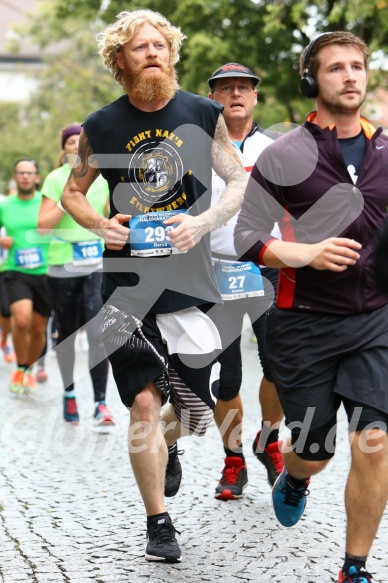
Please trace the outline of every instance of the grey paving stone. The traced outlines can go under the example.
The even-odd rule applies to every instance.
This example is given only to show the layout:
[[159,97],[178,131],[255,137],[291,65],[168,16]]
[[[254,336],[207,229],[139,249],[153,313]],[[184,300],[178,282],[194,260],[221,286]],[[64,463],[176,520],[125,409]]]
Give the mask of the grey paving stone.
[[[241,501],[223,502],[213,498],[223,465],[224,454],[217,428],[212,426],[205,437],[186,438],[181,441],[183,473],[182,486],[177,496],[167,500],[167,507],[178,530],[183,554],[183,563],[172,565],[145,562],[146,529],[144,508],[128,461],[126,441],[128,413],[118,397],[111,375],[109,380],[108,401],[117,421],[117,428],[109,435],[96,434],[91,426],[93,407],[92,391],[87,369],[87,352],[80,349],[77,353],[77,388],[81,420],[79,428],[65,427],[62,418],[61,383],[55,355],[47,355],[48,382],[40,388],[40,398],[11,399],[5,387],[0,392],[0,403],[5,419],[0,431],[0,583],[141,583],[196,583],[220,581],[224,583],[270,581],[274,583],[328,583],[335,580],[343,557],[345,519],[343,492],[349,464],[349,450],[344,416],[340,416],[337,454],[324,472],[312,480],[305,514],[297,527],[287,529],[276,523],[271,503],[271,492],[262,466],[253,456],[251,444],[260,420],[257,392],[261,375],[255,346],[247,333],[243,338],[244,372],[242,395],[245,406],[243,438],[250,482]],[[388,583],[388,563],[385,558],[388,545],[388,521],[385,515],[368,562],[379,583]],[[0,362],[0,378],[7,380],[13,366]]]

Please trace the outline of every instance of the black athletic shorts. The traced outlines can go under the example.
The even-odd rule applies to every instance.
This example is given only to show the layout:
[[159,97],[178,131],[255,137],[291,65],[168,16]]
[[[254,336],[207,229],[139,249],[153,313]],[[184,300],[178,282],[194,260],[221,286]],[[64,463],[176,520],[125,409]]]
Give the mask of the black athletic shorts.
[[369,407],[368,419],[372,422],[373,410],[377,421],[387,417],[388,411],[388,305],[373,312],[344,316],[334,316],[323,314],[282,310],[275,307],[271,308],[267,322],[267,356],[288,426],[304,424],[304,428],[313,431],[324,427],[326,433],[330,431],[329,425],[335,425],[337,410],[343,400],[348,413],[353,410],[352,404]]
[[131,407],[135,398],[147,384],[153,381],[161,393],[163,405],[170,397],[178,418],[184,425],[197,434],[202,434],[210,424],[216,399],[214,395],[219,375],[219,365],[216,361],[221,348],[221,341],[217,330],[211,319],[196,306],[172,313],[162,314],[149,314],[141,321],[109,304],[103,308],[104,323],[103,334],[105,349],[112,366],[112,370],[121,399],[125,406]]
[[4,281],[6,286],[10,307],[15,302],[26,299],[31,300],[33,305],[33,311],[44,317],[50,317],[52,308],[46,284],[46,275],[35,275],[14,271],[6,271],[4,274]]
[[11,314],[10,314],[8,294],[7,291],[5,284],[4,278],[5,272],[0,272],[0,312],[1,316],[5,318],[9,318]]

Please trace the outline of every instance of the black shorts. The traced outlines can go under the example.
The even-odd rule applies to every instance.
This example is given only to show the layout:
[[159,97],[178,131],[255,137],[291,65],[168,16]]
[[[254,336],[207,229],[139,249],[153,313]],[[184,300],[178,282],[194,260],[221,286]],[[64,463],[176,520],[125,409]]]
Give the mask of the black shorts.
[[[309,432],[324,428],[327,433],[336,422],[337,411],[342,401],[348,413],[354,410],[348,403],[368,407],[370,417],[375,410],[376,422],[387,417],[388,409],[388,305],[373,312],[344,316],[334,316],[323,314],[299,312],[271,308],[267,323],[267,354],[273,377],[286,418],[287,426],[307,427]],[[316,459],[320,459],[318,451]]]
[[4,278],[5,272],[0,272],[0,313],[3,318],[10,318],[10,315],[9,302],[7,290],[5,284]]
[[221,349],[221,343],[217,329],[209,317],[196,307],[189,308],[178,312],[163,314],[148,314],[141,322],[134,317],[119,310],[113,306],[107,304],[103,310],[104,321],[103,334],[105,349],[111,363],[114,377],[121,399],[125,406],[131,407],[135,398],[149,382],[154,382],[161,393],[163,405],[170,397],[179,420],[197,434],[203,433],[211,422],[215,401],[214,391],[218,383],[219,364],[215,362]]
[[14,271],[6,271],[4,275],[4,279],[7,291],[10,307],[15,302],[27,299],[31,300],[33,305],[33,311],[44,317],[50,317],[52,308],[46,285],[46,275],[35,275]]

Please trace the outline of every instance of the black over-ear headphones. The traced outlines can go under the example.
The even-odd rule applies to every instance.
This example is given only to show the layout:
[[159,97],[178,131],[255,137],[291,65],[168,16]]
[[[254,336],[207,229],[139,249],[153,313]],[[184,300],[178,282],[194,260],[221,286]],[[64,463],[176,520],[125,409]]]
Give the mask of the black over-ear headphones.
[[327,32],[319,35],[311,41],[306,50],[303,67],[303,75],[300,81],[300,89],[303,96],[309,98],[313,98],[317,97],[318,93],[318,86],[314,77],[308,73],[309,64],[312,51],[318,39],[328,34],[332,34],[331,32]]

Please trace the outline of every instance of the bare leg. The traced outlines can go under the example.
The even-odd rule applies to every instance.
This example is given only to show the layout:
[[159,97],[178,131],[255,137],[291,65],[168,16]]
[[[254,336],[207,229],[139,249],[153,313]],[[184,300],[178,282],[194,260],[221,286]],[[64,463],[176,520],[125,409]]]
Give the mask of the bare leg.
[[215,407],[214,416],[215,421],[220,431],[224,447],[233,450],[241,446],[242,442],[242,431],[243,405],[240,395],[238,395],[231,400],[226,401],[218,399]]
[[36,312],[32,313],[31,327],[30,340],[28,345],[27,362],[30,366],[38,360],[42,353],[42,351],[46,341],[46,330],[48,318],[41,315]]
[[301,458],[292,450],[291,441],[289,438],[283,446],[283,457],[285,466],[289,474],[293,477],[301,480],[321,472],[330,460],[308,461]]
[[[352,461],[345,491],[345,501],[347,516],[346,552],[356,556],[367,556],[377,532],[380,521],[386,505],[388,494],[388,439],[386,433],[376,429],[353,433],[350,437],[352,442],[351,447]],[[376,448],[375,452],[369,451]]]
[[165,512],[164,495],[165,472],[167,463],[167,447],[160,426],[159,420],[161,405],[161,395],[153,383],[149,383],[135,399],[130,412],[130,423],[128,437],[128,447],[131,464],[148,516]]
[[1,346],[5,346],[7,343],[8,336],[10,332],[11,328],[11,321],[10,317],[4,318],[6,317],[0,316],[1,337]]
[[12,323],[12,337],[18,364],[26,364],[28,357],[28,350],[30,342],[30,336],[32,317],[32,301],[28,299],[24,299],[12,303],[10,307]]
[[187,430],[186,430],[176,416],[173,406],[170,403],[164,410],[161,417],[162,423],[165,426],[164,437],[168,447],[172,445],[181,437],[189,435],[191,433]]
[[283,418],[283,411],[278,396],[275,385],[264,377],[263,376],[259,390],[259,400],[261,408],[263,424],[270,428],[277,428]]

